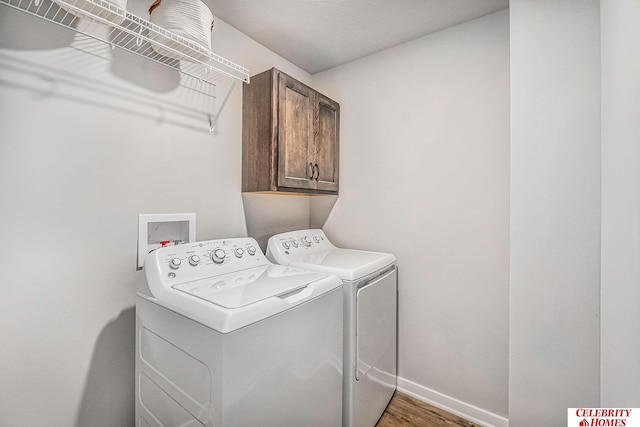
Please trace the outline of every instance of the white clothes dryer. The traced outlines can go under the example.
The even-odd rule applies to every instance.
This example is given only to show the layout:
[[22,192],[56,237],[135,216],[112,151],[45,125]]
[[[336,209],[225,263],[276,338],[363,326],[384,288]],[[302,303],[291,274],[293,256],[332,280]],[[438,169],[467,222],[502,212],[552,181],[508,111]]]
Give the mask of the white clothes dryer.
[[267,258],[279,264],[335,275],[342,279],[344,292],[344,366],[343,389],[343,427],[373,427],[382,415],[396,388],[397,379],[397,276],[396,259],[392,254],[337,248],[331,243],[321,229],[311,229],[284,233],[272,236],[267,244]]
[[201,426],[214,427],[297,426],[341,426],[343,337],[342,330],[343,296],[341,282],[337,277],[271,264],[258,248],[257,242],[249,237],[190,243],[158,249],[147,256],[145,262],[147,283],[136,295],[136,399],[135,406],[136,426]]

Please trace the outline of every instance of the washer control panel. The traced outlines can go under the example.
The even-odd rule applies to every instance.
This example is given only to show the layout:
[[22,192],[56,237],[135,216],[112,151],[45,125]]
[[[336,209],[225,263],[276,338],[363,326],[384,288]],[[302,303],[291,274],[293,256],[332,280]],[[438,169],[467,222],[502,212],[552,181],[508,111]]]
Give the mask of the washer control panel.
[[279,261],[284,258],[299,257],[305,255],[309,255],[313,253],[330,251],[336,248],[327,238],[323,231],[319,229],[309,229],[278,234],[270,238],[268,242],[267,256],[273,261],[275,259]]
[[180,283],[202,279],[231,272],[269,264],[269,262],[260,250],[256,241],[251,238],[233,238],[189,243],[161,248],[149,253],[145,262],[146,275],[148,280],[160,280],[170,286]]

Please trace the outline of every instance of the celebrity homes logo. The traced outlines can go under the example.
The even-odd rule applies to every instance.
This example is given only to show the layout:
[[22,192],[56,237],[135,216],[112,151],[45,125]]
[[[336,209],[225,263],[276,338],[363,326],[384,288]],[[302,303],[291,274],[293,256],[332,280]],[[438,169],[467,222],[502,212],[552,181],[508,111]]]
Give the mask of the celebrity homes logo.
[[567,427],[640,427],[640,408],[568,408]]

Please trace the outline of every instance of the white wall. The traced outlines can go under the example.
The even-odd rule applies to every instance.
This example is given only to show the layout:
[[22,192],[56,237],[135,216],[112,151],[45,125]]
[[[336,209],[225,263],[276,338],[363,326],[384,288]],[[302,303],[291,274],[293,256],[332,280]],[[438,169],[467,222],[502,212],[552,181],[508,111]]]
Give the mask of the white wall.
[[[109,63],[66,46],[74,41],[72,33],[3,6],[0,15],[0,213],[2,275],[0,293],[0,426],[133,426],[134,380],[134,295],[145,274],[135,270],[138,213],[196,212],[198,239],[247,235],[241,195],[241,85],[237,85],[221,116],[217,136],[209,136],[205,116],[192,118],[183,106],[206,111],[202,96],[178,87],[178,73],[108,48],[99,53],[116,57]],[[307,82],[310,76],[217,19],[213,37],[213,51],[249,68],[253,74],[275,66]],[[130,2],[130,10],[144,17],[143,2]],[[109,93],[124,95],[123,99],[113,98]],[[83,47],[95,51],[91,41]],[[308,221],[308,209],[301,212]]]
[[511,33],[511,138],[510,351],[509,422],[517,427],[566,425],[566,408],[598,406],[599,401],[599,349],[600,209],[600,77],[599,2],[595,0],[511,0],[510,5]]
[[640,296],[640,73],[640,2],[633,0],[601,0],[602,94],[602,258],[601,291],[601,403],[603,407],[637,406],[640,401],[640,314],[638,307]]
[[[400,388],[487,424],[519,426],[564,424],[567,406],[633,406],[640,398],[640,339],[635,332],[640,328],[640,240],[639,105],[640,10],[636,0],[602,0],[600,17],[596,0],[511,0],[511,12],[504,11],[433,34],[312,77],[217,19],[212,49],[256,73],[275,66],[337,99],[342,105],[341,194],[324,229],[338,244],[395,253],[400,260]],[[178,74],[116,51],[98,50],[115,58],[107,63],[66,46],[77,43],[71,33],[3,7],[0,16],[0,213],[2,275],[0,301],[0,425],[121,426],[133,424],[134,294],[145,275],[134,270],[138,213],[197,212],[199,239],[246,235],[245,214],[258,238],[287,227],[319,226],[336,199],[281,197],[241,197],[241,90],[237,84],[221,116],[217,136],[208,135],[203,117],[193,117],[184,106],[207,112],[206,99],[178,86]],[[602,45],[602,150],[600,156],[600,41]],[[509,26],[511,30],[511,102],[509,98]],[[144,15],[144,5],[131,1],[132,12]],[[509,250],[509,193],[511,197],[511,254]],[[509,155],[509,104],[511,108],[511,159]],[[602,165],[602,205],[600,201],[600,160]]]
[[508,247],[509,131],[509,13],[505,10],[396,47],[314,76],[315,87],[341,102],[341,193],[324,229],[338,245],[395,253],[399,261],[399,382],[400,388],[490,423],[506,424],[508,388]]

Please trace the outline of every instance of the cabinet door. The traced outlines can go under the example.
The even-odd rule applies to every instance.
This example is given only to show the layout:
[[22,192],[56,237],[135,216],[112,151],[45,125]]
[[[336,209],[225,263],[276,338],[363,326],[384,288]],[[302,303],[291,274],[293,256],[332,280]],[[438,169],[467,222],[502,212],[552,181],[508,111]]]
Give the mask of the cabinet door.
[[316,189],[315,181],[311,180],[313,172],[312,159],[313,140],[314,102],[315,92],[307,86],[282,73],[279,75],[278,102],[278,145],[277,186],[301,189]]
[[315,162],[317,165],[316,178],[316,188],[320,190],[333,191],[338,192],[338,187],[339,165],[338,161],[339,155],[339,104],[323,95],[318,93],[316,102],[317,116],[317,132],[315,136]]

